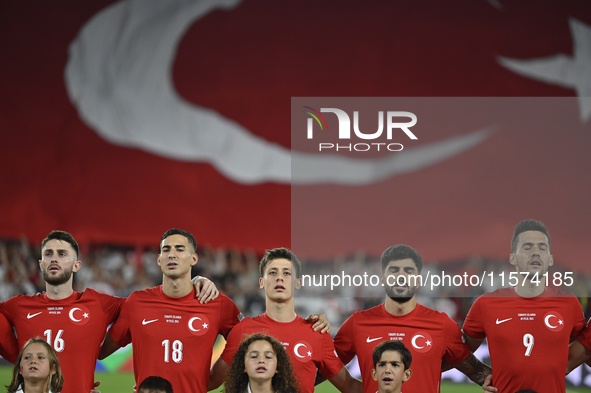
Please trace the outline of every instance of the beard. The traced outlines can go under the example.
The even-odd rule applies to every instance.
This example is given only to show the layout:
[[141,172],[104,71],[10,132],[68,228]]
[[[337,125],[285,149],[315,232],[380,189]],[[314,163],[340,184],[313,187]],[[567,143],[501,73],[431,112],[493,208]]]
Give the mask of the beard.
[[44,270],[43,271],[43,277],[46,282],[47,283],[53,285],[61,285],[69,281],[71,277],[73,272],[73,268],[71,267],[68,269],[63,269],[60,275],[50,275],[48,269]]
[[415,296],[416,288],[408,288],[408,290],[404,291],[401,292],[403,293],[399,293],[398,290],[392,287],[386,287],[386,292],[387,296],[391,298],[394,301],[400,304],[406,303],[410,300]]

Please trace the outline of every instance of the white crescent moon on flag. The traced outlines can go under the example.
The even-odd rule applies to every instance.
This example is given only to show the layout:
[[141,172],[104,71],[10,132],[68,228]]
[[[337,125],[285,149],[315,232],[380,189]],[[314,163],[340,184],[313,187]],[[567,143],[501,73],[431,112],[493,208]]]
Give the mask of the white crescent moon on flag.
[[545,324],[550,328],[556,328],[559,326],[554,326],[549,323],[549,318],[552,317],[558,318],[554,315],[552,314],[545,316]]
[[72,308],[69,313],[69,316],[72,321],[77,322],[79,322],[83,319],[75,319],[73,315],[74,311],[78,310],[82,311],[81,309],[76,307],[77,308]]
[[294,353],[297,357],[302,358],[304,358],[304,356],[301,356],[298,352],[299,347],[302,346],[307,347],[304,344],[300,343],[298,345],[297,343],[295,347],[294,348]]
[[250,184],[269,182],[303,185],[325,183],[356,185],[368,184],[393,176],[418,170],[445,160],[477,145],[490,135],[489,130],[482,130],[409,149],[386,158],[374,159],[357,159],[336,155],[323,155],[294,152],[256,136],[233,120],[225,118],[213,110],[191,104],[180,97],[173,86],[172,69],[177,47],[183,35],[193,22],[216,8],[228,8],[236,6],[240,0],[122,0],[100,11],[84,26],[70,46],[65,75],[67,91],[81,118],[101,136],[112,143],[137,148],[172,159],[210,163],[225,176],[239,183]]
[[192,325],[193,321],[197,319],[202,321],[201,318],[197,317],[194,317],[190,319],[188,323],[189,329],[192,331],[197,332],[201,330],[201,328],[196,330],[197,329],[194,329]]
[[415,347],[417,349],[422,349],[425,347],[423,346],[418,346],[416,343],[416,339],[420,337],[424,338],[425,337],[421,335],[417,335],[412,338],[411,342],[414,348]]

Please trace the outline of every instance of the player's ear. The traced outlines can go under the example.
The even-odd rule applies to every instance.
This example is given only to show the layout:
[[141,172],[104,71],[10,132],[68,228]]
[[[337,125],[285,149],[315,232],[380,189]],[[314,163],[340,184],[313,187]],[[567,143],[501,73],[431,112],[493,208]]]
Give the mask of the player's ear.
[[74,262],[73,268],[73,272],[77,272],[80,268],[81,266],[81,262],[82,261],[78,260]]
[[553,256],[551,255],[549,255],[550,259],[549,260],[549,266],[553,266],[554,261],[553,260]]
[[516,258],[514,253],[511,253],[510,256],[509,261],[511,265],[515,266],[517,265]]
[[198,261],[198,257],[197,253],[193,253],[192,255],[192,259],[191,266],[194,266]]
[[160,257],[161,259],[161,254],[158,254],[157,261],[158,266],[161,266]]
[[260,278],[259,279],[259,283],[260,289],[264,289],[264,281],[262,277]]
[[51,375],[55,375],[57,371],[56,370],[56,365],[54,364],[53,363],[52,368]]
[[412,370],[410,369],[406,369],[403,375],[402,381],[404,382],[408,381],[411,378],[412,374]]
[[296,289],[300,289],[302,285],[302,280],[303,279],[299,278],[297,279],[296,279],[295,283],[295,287]]
[[372,367],[371,373],[372,377],[374,380],[375,381],[379,380],[377,378],[377,374],[375,369],[373,368]]

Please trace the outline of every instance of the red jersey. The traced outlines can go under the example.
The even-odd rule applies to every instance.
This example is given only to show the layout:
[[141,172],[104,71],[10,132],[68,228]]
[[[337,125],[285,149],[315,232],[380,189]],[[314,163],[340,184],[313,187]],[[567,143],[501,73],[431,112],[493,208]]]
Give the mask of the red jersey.
[[465,360],[472,353],[462,339],[462,334],[458,325],[445,314],[417,304],[414,310],[404,316],[396,316],[387,312],[384,303],[370,309],[356,312],[342,325],[335,337],[334,343],[339,356],[344,363],[348,363],[357,354],[362,377],[364,392],[378,392],[378,383],[372,379],[371,372],[373,365],[372,355],[375,346],[381,342],[389,340],[401,340],[412,354],[412,361],[411,368],[413,372],[412,378],[404,384],[404,391],[424,393],[429,392],[435,393],[440,391],[441,374],[441,363],[444,358],[450,365],[454,365]]
[[34,337],[44,338],[57,351],[64,378],[64,385],[61,393],[77,393],[90,391],[94,385],[94,374],[96,363],[107,328],[118,316],[125,299],[115,297],[97,292],[91,289],[86,289],[83,293],[75,292],[67,298],[59,300],[52,300],[47,297],[46,293],[28,296],[24,295],[15,296],[0,305],[0,311],[5,315],[16,330],[19,348],[22,348],[27,340]]
[[13,364],[17,360],[19,352],[18,344],[12,327],[10,323],[3,314],[0,313],[0,356],[1,356]]
[[170,381],[175,392],[207,392],[213,347],[218,334],[227,337],[232,327],[238,323],[241,316],[239,309],[232,300],[222,294],[216,299],[206,304],[202,304],[195,297],[194,290],[184,297],[169,297],[162,291],[162,285],[154,288],[133,292],[126,301],[119,318],[110,330],[110,334],[117,344],[123,347],[131,342],[133,347],[133,359],[135,379],[138,385],[148,376],[160,376]]
[[513,288],[504,288],[483,295],[474,302],[466,318],[463,328],[465,335],[475,339],[487,339],[493,373],[492,386],[498,388],[500,393],[513,393],[522,389],[532,389],[540,393],[565,393],[565,378],[570,340],[580,333],[585,324],[583,312],[578,299],[569,293],[565,293],[553,288],[547,288],[540,296],[528,298],[517,295]]
[[333,378],[344,366],[336,355],[333,341],[331,335],[313,331],[313,324],[298,316],[293,321],[285,323],[273,320],[266,313],[253,318],[246,318],[233,329],[228,338],[227,343],[221,357],[229,366],[244,336],[259,332],[267,334],[276,338],[283,344],[290,357],[295,374],[299,381],[301,392],[313,393],[317,369],[327,378]]

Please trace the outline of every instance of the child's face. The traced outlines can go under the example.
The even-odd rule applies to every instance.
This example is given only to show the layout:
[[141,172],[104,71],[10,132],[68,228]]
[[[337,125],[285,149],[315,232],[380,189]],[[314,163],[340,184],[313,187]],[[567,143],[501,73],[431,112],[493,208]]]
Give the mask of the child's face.
[[372,371],[372,376],[374,380],[378,382],[379,392],[382,393],[397,393],[401,391],[402,383],[408,381],[413,373],[410,369],[405,370],[400,353],[396,351],[385,351]]
[[267,380],[271,380],[276,372],[277,364],[277,357],[270,343],[264,339],[252,342],[247,349],[245,359],[245,372],[249,375],[249,380],[253,381],[262,382]]
[[[50,367],[47,350],[46,350],[45,346],[39,343],[32,343],[24,349],[20,364],[20,372],[25,380],[45,380],[50,376]],[[55,374],[55,367],[52,368],[51,374]]]

